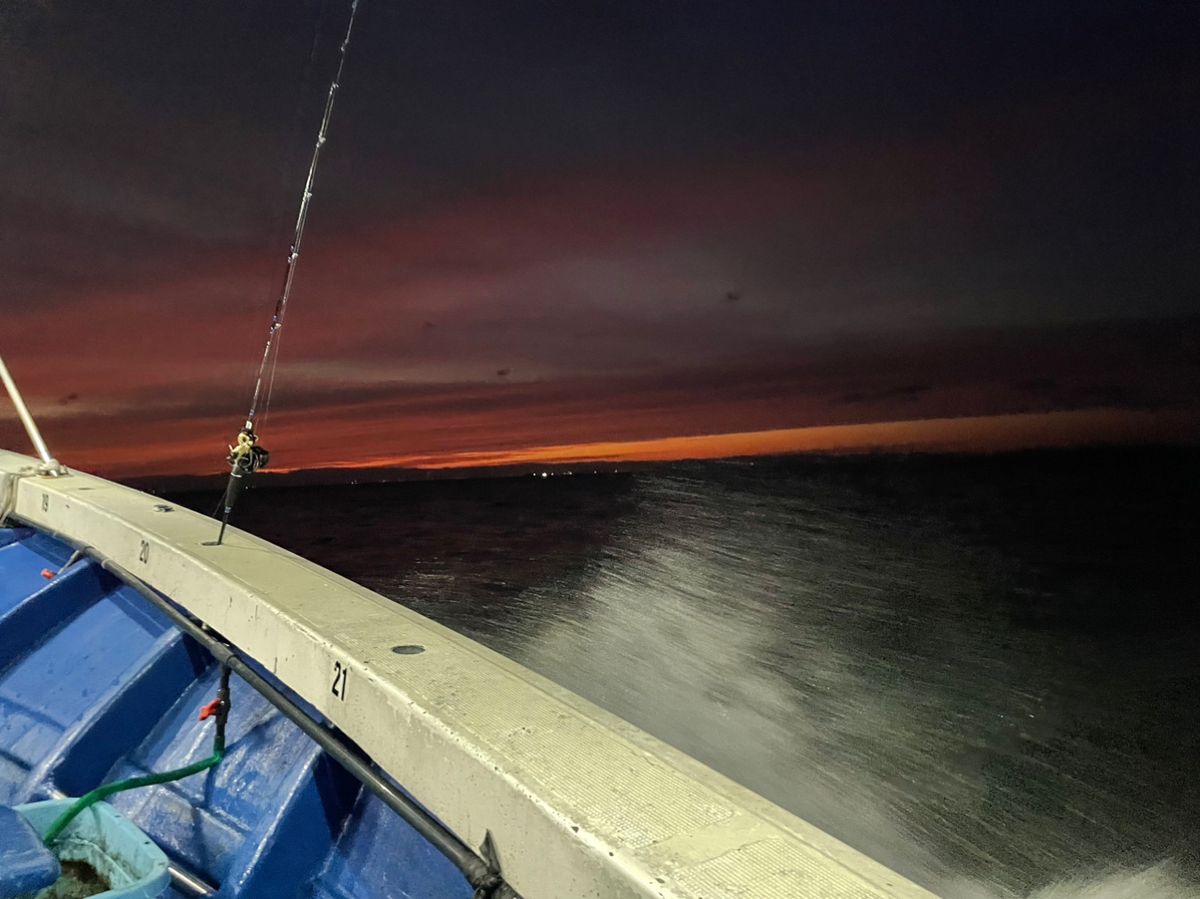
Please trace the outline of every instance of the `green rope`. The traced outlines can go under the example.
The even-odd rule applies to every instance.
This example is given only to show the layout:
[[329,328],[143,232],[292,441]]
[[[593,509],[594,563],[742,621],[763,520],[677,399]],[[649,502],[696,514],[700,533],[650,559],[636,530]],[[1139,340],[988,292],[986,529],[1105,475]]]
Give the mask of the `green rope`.
[[[215,767],[222,761],[225,753],[225,730],[227,718],[231,706],[229,684],[231,670],[223,664],[217,700],[210,705],[215,706],[216,726],[212,755],[184,767],[170,771],[125,779],[98,787],[72,803],[52,824],[43,838],[44,845],[50,846],[79,814],[92,805],[114,794],[133,789],[176,781]],[[210,713],[207,709],[201,717],[205,717]]]
[[92,805],[114,794],[128,790],[176,781],[217,766],[223,758],[225,751],[223,736],[214,737],[213,754],[207,758],[175,770],[125,779],[98,787],[77,800],[55,820],[43,838],[44,843],[49,847],[56,839],[79,814]]

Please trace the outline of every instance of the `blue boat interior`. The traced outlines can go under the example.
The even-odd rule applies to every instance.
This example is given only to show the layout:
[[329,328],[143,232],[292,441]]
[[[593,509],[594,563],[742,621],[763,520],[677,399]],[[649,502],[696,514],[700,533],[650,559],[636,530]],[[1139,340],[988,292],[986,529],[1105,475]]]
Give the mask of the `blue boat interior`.
[[[134,775],[177,768],[209,755],[214,723],[198,720],[198,710],[216,696],[220,667],[210,655],[140,595],[88,559],[60,571],[72,552],[67,545],[29,528],[0,528],[0,806],[82,794],[102,784]],[[359,899],[422,897],[469,899],[473,891],[460,871],[264,698],[235,675],[224,759],[217,767],[177,782],[119,793],[108,800],[159,844],[177,869],[214,888],[216,897]],[[167,896],[195,895],[176,885]]]

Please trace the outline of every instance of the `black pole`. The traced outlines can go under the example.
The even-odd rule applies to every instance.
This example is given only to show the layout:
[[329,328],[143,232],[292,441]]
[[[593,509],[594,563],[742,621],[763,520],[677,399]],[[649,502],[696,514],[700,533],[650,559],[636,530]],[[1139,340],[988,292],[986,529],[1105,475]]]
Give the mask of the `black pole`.
[[91,548],[85,548],[85,552],[105,569],[133,588],[212,654],[217,661],[238,675],[311,738],[363,785],[378,797],[461,870],[481,899],[517,896],[509,887],[504,893],[498,890],[504,884],[499,874],[441,823],[379,775],[369,760],[343,742],[333,730],[315,721],[247,664],[232,648],[195,622],[120,565]]
[[225,531],[227,527],[232,510],[242,486],[243,475],[234,468],[230,474],[226,487],[223,504],[223,509],[220,530],[214,545],[221,545]]

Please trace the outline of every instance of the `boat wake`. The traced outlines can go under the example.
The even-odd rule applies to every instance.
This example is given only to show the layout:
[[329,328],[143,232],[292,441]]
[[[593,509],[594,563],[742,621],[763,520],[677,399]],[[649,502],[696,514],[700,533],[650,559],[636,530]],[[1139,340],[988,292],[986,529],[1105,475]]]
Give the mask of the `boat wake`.
[[[944,520],[909,521],[850,492],[747,497],[708,482],[658,478],[641,482],[637,512],[606,546],[603,560],[580,571],[573,583],[546,584],[521,596],[542,612],[527,641],[505,647],[518,659],[668,741],[946,899],[1200,899],[1185,845],[1170,796],[1136,786],[1145,777],[1092,733],[1086,716],[1112,717],[1093,692],[1092,648],[1064,661],[1064,648],[1074,645],[1055,629],[1014,628],[1001,594],[1024,586],[1024,572],[993,548],[968,545]],[[560,596],[573,594],[580,603],[564,615]],[[1121,683],[1107,684],[1107,696],[1121,698]]]
[[[1178,491],[1191,467],[1158,466],[1160,481],[1129,480],[1126,457],[1079,464],[1067,457],[1048,473],[1045,460],[890,461],[880,460],[696,466],[614,479],[569,478],[548,492],[539,479],[389,487],[357,494],[336,528],[365,527],[361,551],[293,540],[291,548],[358,579],[517,660],[666,741],[946,899],[1200,899],[1200,817],[1190,782],[1200,721],[1193,604],[1196,546],[1155,523],[1182,519],[1195,500]],[[275,517],[292,523],[319,507],[319,534],[328,533],[337,504],[299,492]]]
[[[1198,899],[1200,890],[1182,878],[1172,862],[1164,861],[1138,871],[1113,873],[1106,876],[1071,878],[1037,890],[1029,895],[1027,899]],[[959,882],[947,885],[943,891],[944,899],[1010,899],[1009,894],[999,894],[991,887],[984,884]]]

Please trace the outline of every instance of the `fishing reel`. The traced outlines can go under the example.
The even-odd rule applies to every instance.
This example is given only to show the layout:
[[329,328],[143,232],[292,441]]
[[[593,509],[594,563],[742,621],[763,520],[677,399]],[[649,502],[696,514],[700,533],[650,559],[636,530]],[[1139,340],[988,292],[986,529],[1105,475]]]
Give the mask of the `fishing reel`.
[[205,545],[221,545],[232,510],[247,477],[266,465],[269,458],[269,452],[257,443],[258,438],[248,421],[246,426],[239,433],[235,444],[230,446],[227,460],[231,467],[222,505],[221,527],[216,541]]
[[229,453],[227,459],[231,466],[232,471],[240,475],[251,474],[268,464],[269,456],[269,451],[265,448],[258,445],[258,438],[251,428],[247,427],[242,429],[239,433],[235,445],[229,446]]

